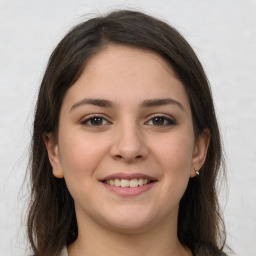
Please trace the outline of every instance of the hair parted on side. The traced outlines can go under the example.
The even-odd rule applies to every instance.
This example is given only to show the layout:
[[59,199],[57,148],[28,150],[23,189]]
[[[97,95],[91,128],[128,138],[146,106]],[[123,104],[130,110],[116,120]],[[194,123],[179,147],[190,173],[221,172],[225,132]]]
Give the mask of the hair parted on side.
[[64,179],[59,179],[53,176],[51,167],[43,138],[45,133],[50,132],[54,134],[56,141],[58,140],[58,121],[63,98],[68,89],[73,85],[80,76],[87,61],[91,57],[109,44],[118,44],[151,50],[162,56],[171,67],[186,89],[192,112],[195,138],[202,134],[204,129],[208,129],[211,137],[206,160],[200,171],[200,176],[190,179],[187,189],[180,202],[178,221],[178,237],[181,243],[190,248],[193,253],[197,252],[201,245],[208,245],[221,255],[222,248],[225,244],[225,230],[218,203],[216,183],[222,162],[222,148],[219,130],[215,114],[211,93],[206,75],[196,55],[188,43],[173,27],[162,21],[140,12],[123,10],[111,12],[107,15],[93,18],[74,27],[61,41],[51,55],[40,87],[34,120],[33,135],[31,145],[30,177],[32,186],[27,226],[29,240],[35,256],[57,256],[65,245],[69,245],[77,238],[78,230],[73,199],[68,190]]

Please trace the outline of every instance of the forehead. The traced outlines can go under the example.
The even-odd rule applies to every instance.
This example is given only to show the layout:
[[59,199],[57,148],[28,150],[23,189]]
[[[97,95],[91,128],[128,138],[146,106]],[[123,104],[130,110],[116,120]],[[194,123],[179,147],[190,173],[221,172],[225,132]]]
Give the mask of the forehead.
[[[151,71],[156,71],[150,73],[152,79],[153,75],[156,79],[161,73],[168,73],[175,78],[175,75],[171,67],[160,55],[153,51],[136,47],[114,44],[110,44],[104,48],[94,55],[88,60],[83,72],[82,76],[89,78],[89,75],[95,75],[97,72],[103,74],[105,78],[114,75],[118,77],[121,76],[124,78],[135,78],[137,74],[142,77],[146,72]],[[130,75],[134,75],[131,77]]]
[[122,104],[133,103],[145,100],[145,98],[163,98],[170,97],[183,102],[184,107],[189,107],[186,91],[181,81],[175,75],[169,64],[159,55],[152,51],[133,47],[110,44],[93,56],[87,61],[84,69],[81,75],[74,85],[69,89],[64,100],[75,101],[81,100],[83,97],[98,98],[106,98],[112,101],[116,101]]

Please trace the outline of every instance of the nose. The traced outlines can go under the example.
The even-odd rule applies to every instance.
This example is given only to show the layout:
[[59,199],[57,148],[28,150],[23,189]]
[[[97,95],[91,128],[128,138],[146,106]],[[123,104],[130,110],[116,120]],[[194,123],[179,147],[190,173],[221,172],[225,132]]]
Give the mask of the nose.
[[146,145],[145,140],[140,129],[136,124],[131,124],[133,125],[121,125],[117,128],[114,137],[115,135],[110,151],[111,157],[117,160],[128,162],[136,162],[145,159],[148,153],[148,149]]

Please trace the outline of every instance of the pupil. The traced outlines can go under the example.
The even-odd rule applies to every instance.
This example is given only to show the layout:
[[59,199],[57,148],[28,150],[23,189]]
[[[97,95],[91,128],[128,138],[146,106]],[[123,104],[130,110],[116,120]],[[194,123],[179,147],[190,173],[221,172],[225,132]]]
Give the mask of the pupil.
[[102,123],[102,119],[100,117],[96,117],[94,118],[93,118],[91,122],[92,122],[93,125],[101,125]]
[[153,121],[154,125],[163,125],[164,119],[160,117],[155,117]]

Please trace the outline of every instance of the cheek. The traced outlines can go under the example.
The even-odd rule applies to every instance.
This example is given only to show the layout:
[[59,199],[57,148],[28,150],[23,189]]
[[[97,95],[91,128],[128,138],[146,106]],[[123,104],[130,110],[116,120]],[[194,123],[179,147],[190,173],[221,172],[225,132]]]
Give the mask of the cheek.
[[192,160],[194,144],[194,139],[192,135],[184,133],[174,133],[169,136],[164,138],[158,143],[153,143],[156,145],[155,150],[155,155],[157,155],[158,161],[163,165],[163,169],[167,172],[171,172],[181,174],[187,171],[190,171]]
[[192,165],[193,147],[193,137],[182,134],[176,134],[175,136],[171,136],[160,144],[155,149],[155,155],[162,171],[162,178],[164,182],[164,189],[169,195],[168,201],[169,200],[178,202],[182,196],[186,189],[190,176],[191,169]]
[[65,176],[72,174],[72,176],[81,176],[79,177],[93,175],[94,171],[97,167],[101,160],[106,154],[107,147],[104,143],[100,143],[96,136],[92,135],[92,136],[87,135],[81,132],[72,132],[72,136],[65,135],[60,146],[61,151],[60,152],[61,163],[63,170]]
[[76,203],[80,205],[84,201],[86,201],[88,205],[91,205],[91,201],[92,193],[94,186],[98,181],[96,176],[97,172],[96,171],[98,166],[102,160],[106,155],[107,145],[101,142],[94,136],[88,136],[83,133],[73,132],[71,137],[67,131],[62,141],[60,139],[60,151],[61,165],[64,175],[65,180],[69,191],[73,198]]

